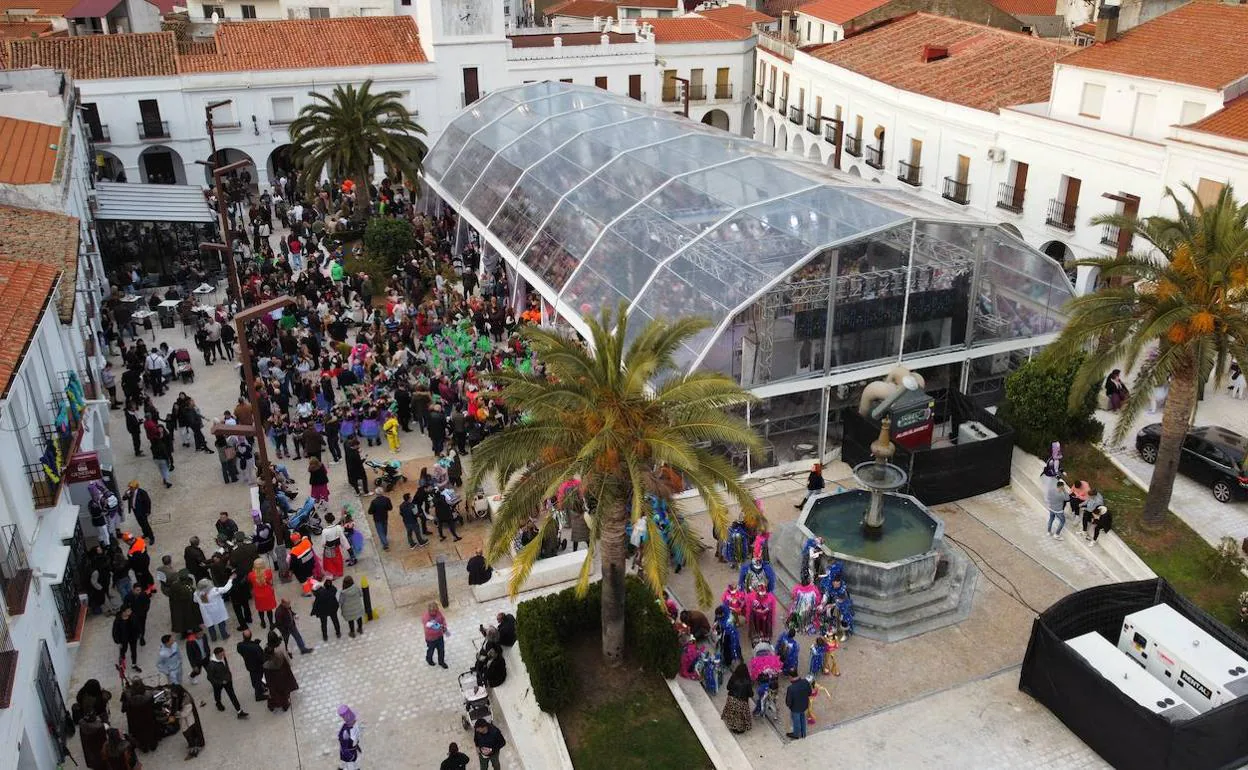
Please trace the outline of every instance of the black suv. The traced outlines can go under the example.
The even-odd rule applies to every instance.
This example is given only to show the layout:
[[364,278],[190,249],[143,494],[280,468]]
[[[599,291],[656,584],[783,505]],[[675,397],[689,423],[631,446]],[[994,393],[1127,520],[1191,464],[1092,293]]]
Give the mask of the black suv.
[[[1235,497],[1248,497],[1248,477],[1244,469],[1245,456],[1248,451],[1248,438],[1224,428],[1211,426],[1192,428],[1186,436],[1179,463],[1179,470],[1186,475],[1210,486],[1214,497],[1224,504]],[[1143,427],[1136,436],[1136,446],[1142,458],[1151,465],[1157,460],[1161,429],[1160,422]]]

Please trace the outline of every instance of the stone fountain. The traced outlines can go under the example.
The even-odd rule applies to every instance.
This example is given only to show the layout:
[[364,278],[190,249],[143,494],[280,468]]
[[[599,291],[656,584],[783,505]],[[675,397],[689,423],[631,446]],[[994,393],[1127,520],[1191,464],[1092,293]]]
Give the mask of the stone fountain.
[[852,468],[856,488],[817,495],[808,500],[796,522],[779,526],[771,549],[778,579],[787,594],[801,573],[802,547],[809,537],[822,536],[826,554],[843,562],[845,579],[855,602],[856,633],[869,638],[892,642],[962,621],[970,612],[977,570],[972,562],[945,542],[943,522],[915,497],[896,491],[906,486],[907,472],[889,462],[896,451],[889,434],[888,407],[905,392],[922,387],[922,379],[902,369],[888,375],[899,386],[874,405],[873,395],[882,391],[869,385],[859,410],[880,420],[880,436],[871,445],[873,459]]

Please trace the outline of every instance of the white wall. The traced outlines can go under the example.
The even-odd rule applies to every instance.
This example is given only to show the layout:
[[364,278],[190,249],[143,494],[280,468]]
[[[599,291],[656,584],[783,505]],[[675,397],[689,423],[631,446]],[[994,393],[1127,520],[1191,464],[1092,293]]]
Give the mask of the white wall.
[[[1159,140],[1169,135],[1171,126],[1180,124],[1185,102],[1200,106],[1197,120],[1222,108],[1223,94],[1218,91],[1060,64],[1054,67],[1054,83],[1049,110],[1052,117],[1101,130],[1153,140]],[[1099,117],[1080,114],[1086,84],[1104,87],[1104,95]]]
[[842,26],[805,13],[798,12],[796,25],[801,45],[837,42],[845,38],[845,34]]

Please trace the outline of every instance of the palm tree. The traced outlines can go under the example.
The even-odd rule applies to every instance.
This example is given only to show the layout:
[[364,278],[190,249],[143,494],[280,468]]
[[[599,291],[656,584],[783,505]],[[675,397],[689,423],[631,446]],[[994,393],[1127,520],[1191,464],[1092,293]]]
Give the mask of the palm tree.
[[1216,370],[1219,383],[1229,355],[1242,352],[1248,339],[1248,320],[1243,302],[1248,298],[1248,207],[1237,202],[1229,185],[1215,201],[1206,205],[1185,185],[1193,203],[1189,209],[1170,188],[1165,193],[1178,210],[1176,218],[1153,216],[1141,219],[1119,215],[1095,217],[1093,224],[1109,224],[1141,238],[1149,250],[1080,262],[1098,268],[1105,281],[1096,292],[1071,300],[1066,307],[1070,320],[1050,353],[1065,356],[1082,349],[1089,352],[1070,392],[1070,408],[1074,411],[1090,388],[1100,387],[1109,369],[1137,370],[1133,393],[1125,402],[1112,435],[1114,444],[1121,442],[1154,388],[1169,383],[1156,462],[1143,511],[1145,526],[1160,526],[1168,509],[1184,439],[1194,414],[1198,388]]
[[[727,500],[735,501],[744,510],[757,511],[751,493],[738,481],[738,472],[724,456],[711,451],[710,444],[758,448],[759,440],[743,420],[725,411],[752,398],[731,379],[716,372],[681,373],[676,368],[672,354],[706,325],[702,320],[650,321],[629,344],[626,303],[615,314],[618,323],[613,330],[611,314],[605,309],[599,319],[587,318],[592,353],[579,340],[530,326],[524,333],[534,353],[547,366],[547,378],[507,370],[493,375],[502,381],[504,403],[523,418],[514,426],[485,440],[474,451],[470,489],[491,475],[507,493],[495,518],[488,545],[488,557],[493,563],[506,555],[518,530],[565,481],[575,480],[594,505],[590,513],[590,542],[580,574],[578,589],[586,590],[595,553],[601,553],[603,654],[611,665],[620,664],[624,650],[626,525],[645,526],[648,538],[643,557],[641,575],[659,596],[667,580],[670,553],[677,552],[694,574],[699,603],[709,605],[712,595],[695,558],[705,547],[688,526],[672,498],[673,475],[683,476],[706,502],[715,533],[722,537],[728,524]],[[528,577],[548,528],[557,525],[548,517],[539,535],[515,556],[510,586],[513,595]],[[649,494],[669,504],[670,549],[650,513]]]
[[427,134],[401,102],[402,95],[397,91],[372,92],[372,80],[367,80],[358,89],[352,84],[335,86],[330,97],[318,92],[312,93],[313,103],[303,107],[289,129],[293,146],[292,159],[302,171],[309,191],[313,191],[325,170],[334,178],[349,178],[355,183],[357,204],[352,219],[363,220],[369,207],[369,190],[374,156],[380,158],[387,168],[398,168],[409,180],[419,176],[427,147],[420,137]]

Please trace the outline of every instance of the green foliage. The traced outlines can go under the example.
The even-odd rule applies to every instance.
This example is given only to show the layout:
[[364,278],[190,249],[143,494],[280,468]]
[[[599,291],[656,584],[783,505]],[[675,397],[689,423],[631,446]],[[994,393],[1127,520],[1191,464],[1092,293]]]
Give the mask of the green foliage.
[[[569,673],[572,669],[567,657],[565,641],[575,635],[601,631],[601,583],[595,582],[579,597],[575,587],[522,602],[517,609],[517,636],[521,655],[528,670],[535,698],[541,710],[553,713],[566,706],[575,698],[579,684]],[[679,669],[679,649],[677,635],[663,608],[645,583],[630,575],[626,580],[626,624],[627,644],[633,657],[644,668],[671,679]]]
[[370,262],[385,271],[383,277],[392,274],[400,263],[417,244],[411,225],[407,220],[387,217],[374,217],[366,223],[363,238],[365,252]]
[[1211,578],[1216,579],[1244,568],[1245,562],[1239,543],[1234,537],[1224,536],[1219,541],[1218,545],[1205,553],[1205,566]]
[[1006,379],[1006,399],[1001,405],[997,416],[1015,429],[1015,443],[1026,451],[1044,458],[1049,455],[1051,442],[1099,441],[1104,427],[1095,417],[1097,391],[1089,391],[1074,413],[1067,409],[1068,396],[1084,359],[1082,354],[1064,357],[1043,355],[1026,363]]

